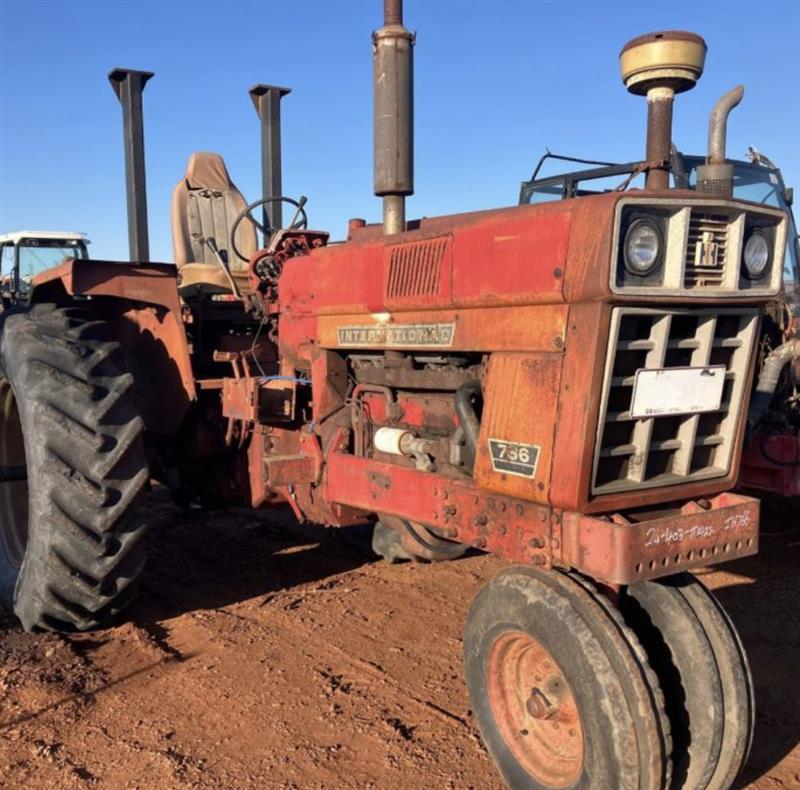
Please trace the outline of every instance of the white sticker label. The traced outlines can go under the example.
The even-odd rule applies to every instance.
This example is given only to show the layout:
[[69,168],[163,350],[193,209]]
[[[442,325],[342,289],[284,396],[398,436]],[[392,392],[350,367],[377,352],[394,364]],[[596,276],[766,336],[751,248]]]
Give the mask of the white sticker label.
[[714,411],[720,408],[724,388],[726,369],[724,365],[715,366],[653,369],[640,369],[636,371],[631,407],[631,417],[638,419],[661,416],[690,414]]

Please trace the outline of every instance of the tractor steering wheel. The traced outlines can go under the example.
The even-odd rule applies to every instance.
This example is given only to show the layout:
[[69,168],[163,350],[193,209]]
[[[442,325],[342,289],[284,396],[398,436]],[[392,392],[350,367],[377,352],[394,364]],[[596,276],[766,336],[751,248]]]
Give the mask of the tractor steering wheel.
[[308,225],[307,215],[304,208],[307,198],[302,195],[299,201],[289,197],[269,197],[258,200],[246,206],[235,219],[230,232],[230,240],[231,248],[238,258],[244,261],[249,261],[248,257],[242,255],[236,245],[236,232],[241,221],[246,218],[263,234],[265,246],[270,235],[275,229],[271,227],[265,227],[253,217],[252,212],[255,208],[269,203],[286,202],[296,207],[296,211],[292,222],[289,226],[290,229],[306,229]]

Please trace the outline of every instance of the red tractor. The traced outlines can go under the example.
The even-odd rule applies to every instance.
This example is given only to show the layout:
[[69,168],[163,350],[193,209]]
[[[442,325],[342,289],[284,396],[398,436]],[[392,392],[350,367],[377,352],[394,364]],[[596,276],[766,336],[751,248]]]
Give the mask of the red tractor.
[[[673,94],[692,88],[702,71],[707,46],[699,36],[674,31],[643,36],[624,47],[620,63],[627,88],[648,98],[646,187],[582,198],[407,222],[403,197],[412,193],[411,61],[414,36],[403,26],[400,2],[387,0],[385,25],[375,33],[375,193],[384,199],[383,225],[351,220],[346,243],[329,244],[328,233],[307,228],[304,199],[292,202],[294,219],[281,228],[277,116],[282,89],[259,86],[251,93],[264,123],[266,198],[246,206],[218,155],[194,154],[172,202],[176,265],[147,263],[140,94],[146,72],[113,72],[126,112],[132,263],[70,260],[36,277],[27,305],[0,317],[0,597],[28,629],[95,629],[129,602],[144,561],[147,512],[136,507],[151,478],[170,488],[179,500],[202,505],[288,503],[300,519],[341,526],[378,522],[375,545],[390,557],[449,560],[469,547],[501,555],[512,564],[477,595],[464,632],[465,671],[473,712],[488,750],[511,788],[729,788],[748,755],[754,720],[752,683],[741,642],[722,607],[689,571],[758,551],[758,501],[729,491],[737,480],[762,313],[779,292],[788,221],[783,211],[730,198],[724,168],[705,172],[706,192],[668,188]],[[768,262],[756,273],[750,263],[765,249]]]
[[[793,189],[785,184],[780,169],[767,157],[751,146],[748,161],[725,160],[732,168],[732,193],[734,197],[778,208],[786,213],[789,224],[783,271],[783,287],[779,298],[767,310],[760,332],[757,383],[750,405],[748,419],[749,429],[741,465],[739,488],[778,496],[800,504],[800,240],[792,212]],[[641,161],[617,164],[559,156],[548,151],[539,161],[530,180],[521,183],[520,204],[532,204],[581,197],[611,191],[627,181],[643,177]],[[697,190],[698,173],[710,158],[683,154],[673,146],[670,158],[671,179],[676,188]],[[547,160],[564,161],[593,167],[547,176],[539,176]],[[716,114],[712,114],[710,133],[719,127]],[[725,159],[724,147],[719,158]]]

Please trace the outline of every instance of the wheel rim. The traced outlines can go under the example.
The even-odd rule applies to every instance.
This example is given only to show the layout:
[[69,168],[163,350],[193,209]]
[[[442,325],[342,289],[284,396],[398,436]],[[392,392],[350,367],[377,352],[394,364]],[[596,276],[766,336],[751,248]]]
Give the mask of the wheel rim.
[[506,745],[523,768],[540,783],[548,787],[561,788],[573,785],[582,773],[584,757],[584,737],[578,708],[572,691],[561,668],[546,649],[530,635],[521,631],[511,631],[500,635],[491,647],[487,662],[487,687],[489,703],[499,731]]
[[[27,544],[28,530],[28,484],[24,481],[0,482],[0,539],[6,557],[12,566],[17,569],[21,566]],[[26,460],[22,428],[16,402],[12,388],[7,380],[0,380],[0,466],[26,466]]]

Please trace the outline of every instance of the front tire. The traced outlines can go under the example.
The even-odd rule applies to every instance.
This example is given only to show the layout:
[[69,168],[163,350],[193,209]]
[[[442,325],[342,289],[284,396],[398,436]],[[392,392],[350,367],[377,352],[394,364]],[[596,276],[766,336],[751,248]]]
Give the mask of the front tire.
[[675,585],[660,580],[642,582],[629,587],[621,602],[621,610],[628,625],[634,630],[645,649],[664,691],[673,736],[674,788],[695,788],[699,790],[724,790],[728,785],[711,782],[721,760],[726,715],[724,693],[717,661],[709,636],[693,608]]
[[723,694],[724,714],[721,754],[708,788],[727,788],[732,786],[745,765],[749,756],[755,728],[755,696],[753,680],[748,660],[741,638],[726,611],[704,584],[691,574],[686,573],[673,577],[670,581],[685,599],[700,622],[709,640],[718,667]]
[[18,617],[26,630],[88,630],[98,627],[130,601],[145,558],[145,526],[135,506],[148,480],[142,423],[133,398],[133,378],[125,369],[122,351],[105,322],[93,320],[84,310],[37,304],[27,311],[7,314],[0,325],[0,464],[26,467],[28,480],[0,483],[0,601]]
[[472,707],[485,745],[511,789],[617,788],[623,790],[666,787],[669,783],[671,742],[660,689],[636,639],[612,607],[601,604],[590,589],[557,571],[543,572],[523,566],[505,570],[480,592],[472,606],[464,634],[465,671]]

